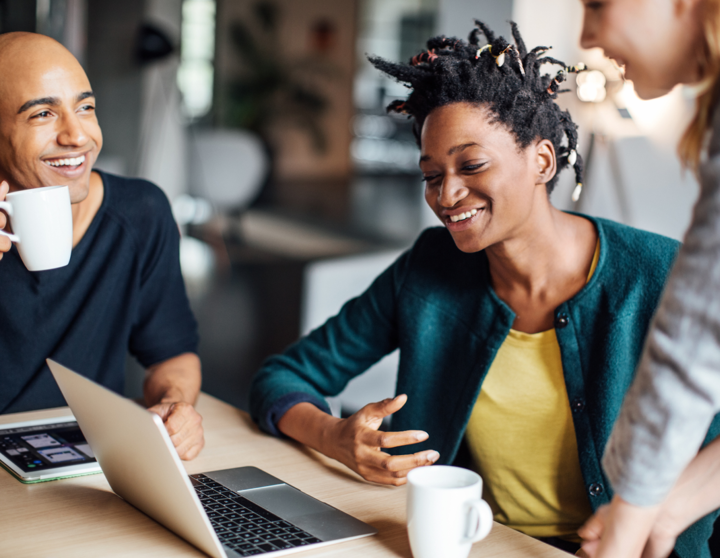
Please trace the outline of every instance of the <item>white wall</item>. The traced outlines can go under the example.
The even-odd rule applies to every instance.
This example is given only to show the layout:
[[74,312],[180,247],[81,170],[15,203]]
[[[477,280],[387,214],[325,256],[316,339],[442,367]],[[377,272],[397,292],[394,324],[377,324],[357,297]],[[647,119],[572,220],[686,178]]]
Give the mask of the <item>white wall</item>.
[[[697,183],[691,175],[682,171],[675,152],[675,147],[692,113],[693,103],[689,93],[680,89],[661,99],[645,102],[623,89],[620,81],[608,88],[609,98],[600,105],[581,103],[574,92],[574,83],[571,79],[568,86],[572,91],[560,96],[559,104],[568,109],[580,129],[580,153],[586,156],[588,152],[590,132],[596,133],[595,148],[585,180],[585,191],[579,204],[572,204],[570,197],[574,184],[572,173],[566,170],[552,196],[553,204],[564,209],[571,209],[624,222],[631,225],[681,239],[690,219],[692,207],[698,191]],[[583,51],[579,46],[582,18],[582,4],[576,0],[513,0],[513,18],[518,24],[528,48],[540,45],[553,47],[550,55],[572,65],[583,60],[590,68],[599,69],[609,76],[617,75],[614,68],[598,49]],[[618,105],[625,106],[633,116],[632,120],[622,119],[617,109]],[[612,164],[616,164],[617,173],[613,174]],[[628,202],[623,211],[622,200]],[[548,71],[557,71],[548,65]]]
[[[488,25],[497,33],[508,37],[510,33],[508,22],[513,16],[513,5],[515,0],[439,0],[439,6],[438,33],[466,39],[474,25],[474,19],[479,19]],[[533,0],[539,3],[546,3],[543,1]]]

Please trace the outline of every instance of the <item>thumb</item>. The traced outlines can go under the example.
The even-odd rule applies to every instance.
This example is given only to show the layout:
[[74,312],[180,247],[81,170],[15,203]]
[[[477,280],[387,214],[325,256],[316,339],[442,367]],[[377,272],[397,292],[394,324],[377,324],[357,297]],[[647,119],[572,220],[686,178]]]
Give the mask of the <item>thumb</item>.
[[0,184],[0,201],[4,199],[9,190],[9,185],[6,181],[2,181]]
[[591,517],[582,525],[578,531],[578,535],[585,541],[591,541],[598,540],[602,536],[605,526],[605,514],[600,511]]
[[168,418],[172,411],[175,403],[171,403],[160,403],[153,406],[147,409],[149,411],[160,416],[164,423]]
[[393,398],[389,398],[379,402],[370,405],[367,407],[372,407],[371,412],[374,417],[381,418],[391,415],[398,411],[404,406],[407,401],[407,395],[402,394]]

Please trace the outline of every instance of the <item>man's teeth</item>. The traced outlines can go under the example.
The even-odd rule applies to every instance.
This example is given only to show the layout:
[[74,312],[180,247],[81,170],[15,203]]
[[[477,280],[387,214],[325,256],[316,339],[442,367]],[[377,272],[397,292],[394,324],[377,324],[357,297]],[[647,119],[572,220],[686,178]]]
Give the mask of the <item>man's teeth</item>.
[[471,210],[458,215],[454,215],[449,218],[453,222],[457,222],[468,219],[469,218],[477,214],[477,209],[473,209]]
[[85,156],[84,155],[74,158],[60,159],[45,161],[51,166],[57,167],[64,166],[78,166],[82,164],[85,160]]

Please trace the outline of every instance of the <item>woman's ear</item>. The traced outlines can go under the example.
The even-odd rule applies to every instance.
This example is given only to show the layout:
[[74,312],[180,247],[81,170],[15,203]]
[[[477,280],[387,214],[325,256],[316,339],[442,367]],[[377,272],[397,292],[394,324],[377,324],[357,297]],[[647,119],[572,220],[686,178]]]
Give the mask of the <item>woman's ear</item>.
[[535,153],[537,168],[537,177],[536,184],[545,184],[551,180],[555,175],[557,171],[557,165],[555,151],[552,142],[546,139],[542,139],[535,144]]

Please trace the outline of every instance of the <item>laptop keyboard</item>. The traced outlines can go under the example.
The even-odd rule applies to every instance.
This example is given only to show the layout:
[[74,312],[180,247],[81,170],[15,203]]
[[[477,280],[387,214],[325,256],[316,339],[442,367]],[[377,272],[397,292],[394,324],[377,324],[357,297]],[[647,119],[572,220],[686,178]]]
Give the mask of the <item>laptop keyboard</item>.
[[313,544],[321,541],[294,525],[282,519],[217,482],[202,474],[190,475],[198,496],[221,542],[243,556],[252,556],[270,552]]

